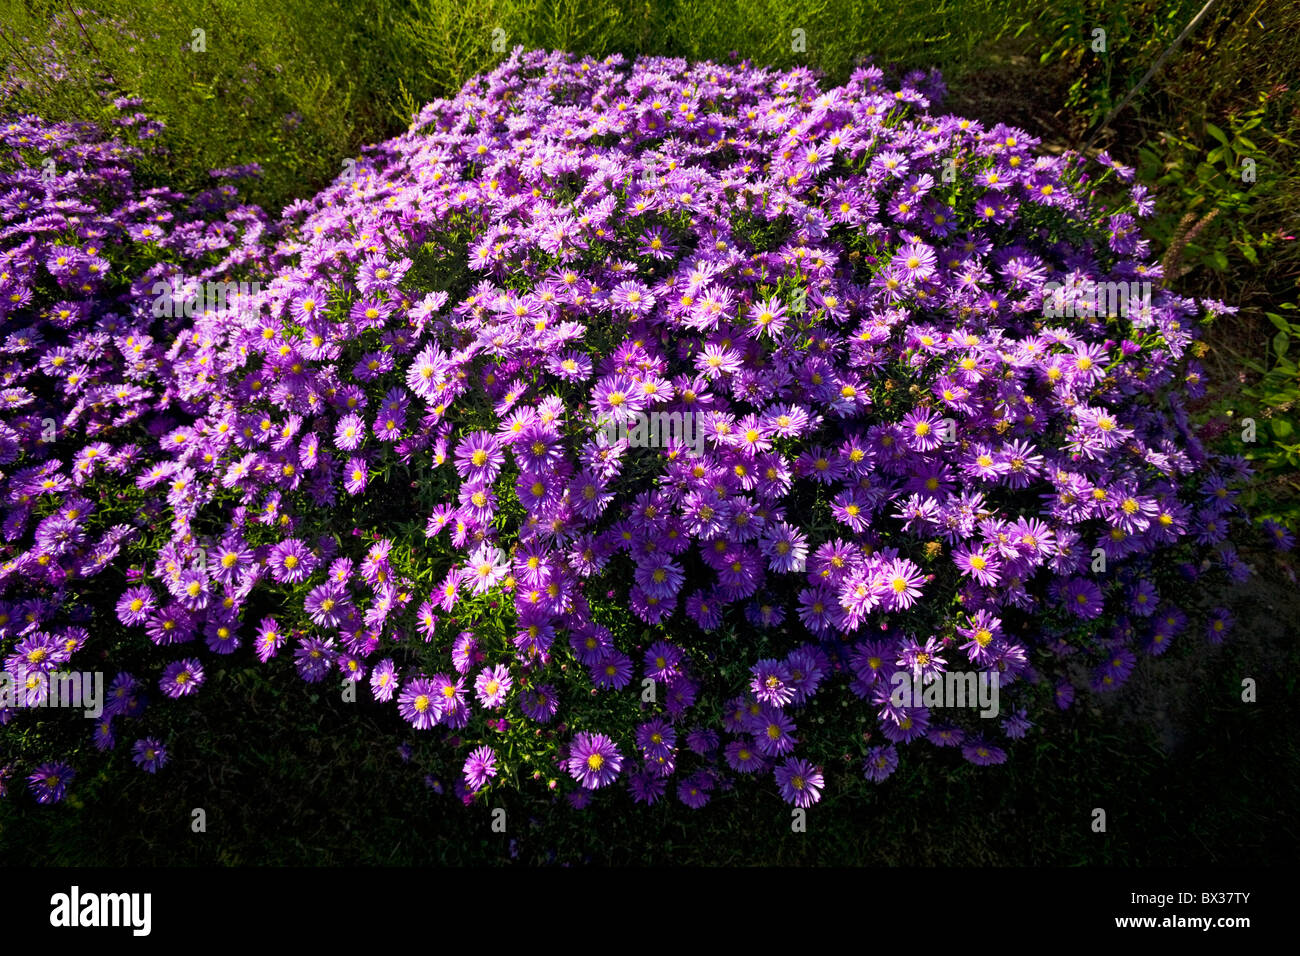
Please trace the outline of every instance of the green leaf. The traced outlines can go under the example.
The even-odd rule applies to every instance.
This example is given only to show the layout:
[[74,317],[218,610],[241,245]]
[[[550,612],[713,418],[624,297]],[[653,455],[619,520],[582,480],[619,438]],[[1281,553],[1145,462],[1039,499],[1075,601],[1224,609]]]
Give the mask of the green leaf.
[[1226,135],[1220,128],[1213,124],[1206,122],[1206,130],[1208,134],[1226,146],[1229,141]]
[[1274,419],[1272,422],[1272,431],[1275,437],[1280,439],[1285,438],[1293,433],[1293,428],[1290,422],[1285,419]]
[[1266,312],[1265,315],[1278,330],[1285,332],[1289,330],[1289,323],[1281,316],[1275,313],[1270,312]]
[[1288,333],[1284,331],[1280,331],[1273,337],[1273,351],[1279,358],[1285,355],[1289,345],[1289,337]]

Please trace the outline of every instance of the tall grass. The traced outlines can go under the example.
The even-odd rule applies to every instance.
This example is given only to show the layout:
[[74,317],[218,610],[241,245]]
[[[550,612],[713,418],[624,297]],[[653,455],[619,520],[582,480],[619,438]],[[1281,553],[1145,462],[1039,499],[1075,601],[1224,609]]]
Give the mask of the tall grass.
[[[734,54],[766,66],[808,66],[842,80],[863,53],[903,68],[938,66],[952,77],[979,66],[995,39],[1013,26],[1012,9],[994,0],[968,0],[902,8],[877,0],[813,0],[797,7],[775,0],[677,0],[631,3],[614,0],[334,0],[93,0],[85,10],[66,0],[0,0],[0,63],[14,83],[10,107],[59,119],[106,118],[108,94],[141,97],[141,109],[167,123],[146,172],[176,188],[192,190],[206,184],[208,169],[259,162],[264,176],[250,186],[247,198],[275,208],[330,181],[362,147],[404,130],[414,110],[432,98],[452,94],[470,78],[493,67],[515,46],[566,50],[596,57],[649,54],[726,61]],[[194,49],[195,29],[203,29],[204,53]],[[61,65],[55,81],[45,63],[51,57]]]
[[[179,189],[192,190],[206,184],[208,169],[259,162],[265,173],[249,197],[273,207],[331,180],[345,156],[391,132],[395,124],[386,106],[397,87],[398,52],[394,43],[394,10],[389,0],[357,0],[339,8],[306,0],[279,0],[273,3],[223,0],[95,0],[93,12],[50,0],[2,0],[4,39],[0,44],[8,74],[16,82],[10,106],[58,119],[98,119],[107,116],[109,95],[139,96],[142,110],[167,124],[158,144],[163,151],[146,165],[146,173]],[[62,69],[52,77],[46,64],[52,58]],[[197,50],[195,30],[202,30],[203,52]]]

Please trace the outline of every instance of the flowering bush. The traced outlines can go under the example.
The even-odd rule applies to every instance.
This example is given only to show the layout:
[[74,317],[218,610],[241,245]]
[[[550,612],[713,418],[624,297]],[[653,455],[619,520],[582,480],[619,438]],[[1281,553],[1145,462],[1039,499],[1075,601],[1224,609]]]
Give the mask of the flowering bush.
[[[133,187],[127,147],[27,116],[8,123],[0,309],[6,330],[0,461],[6,511],[0,637],[27,703],[38,703],[55,668],[99,654],[119,668],[93,739],[103,749],[136,721],[135,761],[153,773],[185,745],[145,731],[145,693],[198,694],[222,655],[290,656],[303,680],[360,689],[434,737],[466,803],[493,787],[551,786],[579,806],[612,784],[651,804],[669,793],[694,808],[745,775],[766,775],[790,804],[809,807],[835,778],[830,758],[856,749],[864,777],[880,782],[898,767],[901,745],[924,739],[978,764],[1000,763],[1039,710],[1123,685],[1141,655],[1161,655],[1202,611],[1186,584],[1249,574],[1227,540],[1246,463],[1201,446],[1182,407],[1202,386],[1193,350],[1201,305],[1165,290],[1136,224],[1153,200],[1104,154],[1096,178],[1080,156],[1041,157],[1025,133],[941,114],[938,77],[910,74],[896,90],[871,66],[824,93],[811,73],[647,58],[630,65],[518,50],[500,68],[421,110],[407,133],[372,149],[318,196],[289,206],[275,226],[221,189],[188,206],[179,194]],[[932,688],[950,671],[997,677],[1000,718],[896,696],[900,675]],[[70,762],[24,753],[37,799],[59,800],[72,777]],[[185,279],[257,282],[251,293],[185,310]],[[1153,281],[1155,294],[1103,305],[1077,290]],[[1232,623],[1221,608],[1204,615],[1207,637],[1220,641]],[[1106,209],[1098,188],[1118,183],[1126,205]]]

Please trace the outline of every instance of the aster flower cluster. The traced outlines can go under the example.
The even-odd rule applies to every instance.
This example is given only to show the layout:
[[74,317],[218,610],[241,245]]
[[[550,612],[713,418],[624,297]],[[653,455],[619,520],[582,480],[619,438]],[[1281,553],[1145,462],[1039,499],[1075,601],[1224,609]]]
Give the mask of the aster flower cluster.
[[[916,73],[893,89],[872,66],[825,92],[811,73],[649,58],[632,63],[517,50],[496,70],[420,111],[407,133],[377,147],[319,196],[291,205],[274,228],[245,208],[183,226],[172,194],[149,196],[108,213],[61,209],[34,156],[6,196],[1,318],[27,323],[7,336],[0,451],[6,507],[0,638],[43,641],[73,609],[71,582],[133,556],[141,575],[116,595],[115,623],[144,632],[162,656],[160,690],[172,698],[201,690],[206,662],[249,644],[263,662],[289,648],[302,679],[351,681],[450,748],[463,800],[515,778],[565,780],[575,807],[617,781],[646,804],[668,793],[696,808],[743,775],[767,773],[790,804],[810,807],[828,783],[799,726],[831,695],[855,697],[886,742],[863,750],[863,775],[880,782],[898,765],[900,746],[920,739],[990,765],[1032,727],[1028,709],[1121,685],[1141,655],[1161,654],[1189,625],[1174,596],[1185,580],[1248,574],[1229,541],[1246,464],[1201,447],[1183,405],[1201,386],[1193,349],[1201,304],[1164,290],[1136,222],[1151,206],[1123,166],[1037,154],[1032,136],[940,113],[938,77]],[[266,280],[246,304],[158,323],[143,292],[171,266],[147,267],[111,305],[102,295],[108,238],[211,263],[203,276],[250,275]],[[1001,721],[894,704],[889,691],[898,672],[926,683],[952,669],[998,675],[1007,704]],[[1054,287],[1154,279],[1156,294],[1124,313],[1045,317]],[[140,491],[165,540],[129,523],[90,537],[93,479]],[[643,447],[605,427],[658,413],[696,422],[702,441]],[[77,449],[66,461],[42,443],[41,419],[56,412],[60,438]],[[52,129],[28,118],[4,133],[11,150]],[[136,760],[153,772],[167,751],[150,737],[137,743]],[[1128,205],[1104,209],[1098,184],[1121,183]],[[62,793],[64,775],[43,767],[41,793]],[[1219,608],[1206,634],[1220,641],[1232,618]],[[103,189],[125,178],[99,157]]]

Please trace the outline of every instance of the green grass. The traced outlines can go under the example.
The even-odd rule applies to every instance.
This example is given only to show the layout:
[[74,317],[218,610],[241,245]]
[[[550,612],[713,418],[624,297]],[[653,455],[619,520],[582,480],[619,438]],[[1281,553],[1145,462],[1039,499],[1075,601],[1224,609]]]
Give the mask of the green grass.
[[[780,66],[808,65],[840,80],[847,76],[856,56],[867,53],[908,68],[937,66],[955,75],[976,67],[989,40],[1014,26],[1009,12],[993,0],[970,0],[902,10],[880,0],[824,0],[797,7],[771,0],[682,0],[635,3],[564,0],[353,0],[323,3],[318,0],[96,0],[93,14],[71,15],[72,6],[59,0],[0,0],[0,60],[29,82],[17,104],[52,119],[95,118],[105,89],[144,99],[140,109],[168,124],[158,143],[168,152],[147,167],[157,181],[191,192],[207,184],[207,169],[260,162],[266,174],[247,197],[274,209],[331,181],[363,147],[405,130],[413,110],[433,98],[454,94],[466,80],[498,64],[514,46],[566,50],[597,57],[648,54],[726,60],[734,51],[759,63]],[[68,76],[49,84],[35,51],[54,39]],[[194,29],[204,29],[205,52],[193,51]]]

